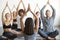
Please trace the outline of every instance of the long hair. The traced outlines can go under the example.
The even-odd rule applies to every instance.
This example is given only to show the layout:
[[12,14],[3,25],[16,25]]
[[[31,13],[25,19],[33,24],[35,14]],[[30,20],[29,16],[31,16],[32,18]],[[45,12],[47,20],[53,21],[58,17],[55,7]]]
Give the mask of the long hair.
[[33,19],[31,18],[27,18],[25,22],[25,27],[24,32],[26,35],[30,35],[34,34],[34,28]]

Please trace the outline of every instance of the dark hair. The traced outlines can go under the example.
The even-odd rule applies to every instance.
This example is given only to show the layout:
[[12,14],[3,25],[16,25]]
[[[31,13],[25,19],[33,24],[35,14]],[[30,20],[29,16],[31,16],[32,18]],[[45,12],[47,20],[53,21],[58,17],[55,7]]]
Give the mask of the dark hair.
[[49,11],[51,10],[46,10],[46,13]]
[[26,35],[30,35],[34,34],[34,28],[33,19],[31,18],[27,18],[25,22],[25,27],[24,32]]
[[22,15],[20,15],[22,11],[24,13],[26,12],[22,9],[21,8],[18,12],[19,17],[20,16]]
[[40,12],[38,11],[35,13],[38,14]]

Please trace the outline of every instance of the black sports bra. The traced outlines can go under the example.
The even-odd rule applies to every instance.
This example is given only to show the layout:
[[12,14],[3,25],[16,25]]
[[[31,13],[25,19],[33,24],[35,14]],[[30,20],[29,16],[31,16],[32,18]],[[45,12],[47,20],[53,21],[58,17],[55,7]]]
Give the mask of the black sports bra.
[[17,20],[15,19],[13,19],[13,22],[17,22]]
[[11,28],[11,24],[7,25],[3,24],[3,28],[5,29],[6,28]]

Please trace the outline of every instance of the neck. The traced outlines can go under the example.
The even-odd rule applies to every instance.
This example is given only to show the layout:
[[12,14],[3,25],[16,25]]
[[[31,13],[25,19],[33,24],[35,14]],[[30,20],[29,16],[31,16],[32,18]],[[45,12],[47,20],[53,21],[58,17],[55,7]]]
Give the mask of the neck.
[[9,22],[9,19],[6,19],[6,22]]
[[48,20],[50,17],[47,17]]

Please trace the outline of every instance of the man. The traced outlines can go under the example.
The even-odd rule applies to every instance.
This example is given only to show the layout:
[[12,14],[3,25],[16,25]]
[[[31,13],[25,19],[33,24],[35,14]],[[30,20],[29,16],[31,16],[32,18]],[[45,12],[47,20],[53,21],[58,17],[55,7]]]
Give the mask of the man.
[[[51,38],[55,38],[58,34],[58,31],[56,29],[54,32],[53,27],[55,16],[55,11],[53,7],[52,6],[51,4],[50,6],[49,0],[48,1],[47,3],[41,10],[41,14],[40,12],[41,16],[41,17],[43,24],[43,31],[45,32],[42,32],[42,37],[49,39],[51,36]],[[47,5],[47,4],[51,7],[53,11],[52,14],[52,16],[50,16],[51,12],[50,14],[50,10],[46,10],[46,14],[45,12],[46,17],[45,18],[43,11],[44,13],[44,10]],[[43,35],[44,35],[44,36],[43,37]]]

